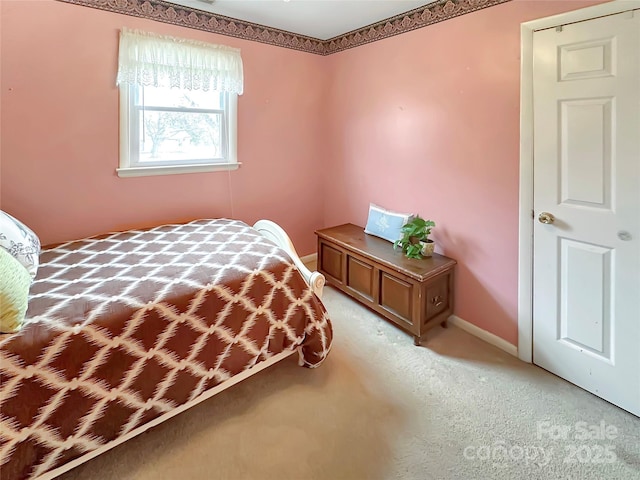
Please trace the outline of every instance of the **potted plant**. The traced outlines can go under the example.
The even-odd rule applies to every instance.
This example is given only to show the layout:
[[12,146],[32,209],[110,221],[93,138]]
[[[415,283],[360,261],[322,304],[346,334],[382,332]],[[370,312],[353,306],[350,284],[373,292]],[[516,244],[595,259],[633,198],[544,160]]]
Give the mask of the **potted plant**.
[[394,243],[394,248],[400,247],[406,256],[406,257],[420,259],[424,256],[428,257],[432,256],[435,244],[428,238],[432,228],[436,226],[433,221],[423,219],[418,215],[404,225],[401,229],[402,237]]

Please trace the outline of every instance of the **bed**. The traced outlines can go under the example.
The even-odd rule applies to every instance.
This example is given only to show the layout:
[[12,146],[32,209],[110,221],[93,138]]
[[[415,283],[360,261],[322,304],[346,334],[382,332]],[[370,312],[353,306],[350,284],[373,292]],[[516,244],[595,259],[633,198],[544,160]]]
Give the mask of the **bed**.
[[237,220],[217,219],[114,233],[67,243],[42,250],[37,277],[31,287],[26,322],[21,332],[0,336],[0,479],[5,480],[28,478],[52,478],[142,432],[259,371],[297,352],[300,365],[313,368],[321,364],[331,349],[332,326],[320,299],[325,278],[303,266],[284,230],[272,222],[263,220],[251,227]]

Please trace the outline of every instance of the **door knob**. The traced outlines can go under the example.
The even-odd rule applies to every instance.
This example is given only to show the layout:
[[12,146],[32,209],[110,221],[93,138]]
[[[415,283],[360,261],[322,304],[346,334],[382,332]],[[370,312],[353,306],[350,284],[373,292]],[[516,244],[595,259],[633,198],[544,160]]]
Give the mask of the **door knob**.
[[552,224],[555,220],[555,218],[553,214],[547,212],[543,212],[539,215],[538,219],[540,223],[547,224]]

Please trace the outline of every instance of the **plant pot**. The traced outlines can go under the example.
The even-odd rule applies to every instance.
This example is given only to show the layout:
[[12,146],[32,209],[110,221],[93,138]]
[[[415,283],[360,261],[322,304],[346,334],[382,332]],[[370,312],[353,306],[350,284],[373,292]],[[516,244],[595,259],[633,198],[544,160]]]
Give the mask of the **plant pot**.
[[421,252],[424,257],[431,257],[433,254],[435,246],[435,244],[432,240],[428,240],[426,241],[422,241],[420,242],[422,246],[422,252]]

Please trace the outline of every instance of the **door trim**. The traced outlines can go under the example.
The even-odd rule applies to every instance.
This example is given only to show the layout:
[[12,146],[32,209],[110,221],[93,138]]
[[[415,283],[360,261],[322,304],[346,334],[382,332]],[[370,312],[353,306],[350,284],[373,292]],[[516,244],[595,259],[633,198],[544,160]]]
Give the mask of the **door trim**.
[[533,360],[533,207],[533,174],[534,170],[533,155],[533,33],[537,31],[624,12],[640,8],[640,0],[615,0],[609,2],[521,24],[521,85],[520,108],[520,172],[519,195],[519,234],[518,283],[518,358],[531,364]]

